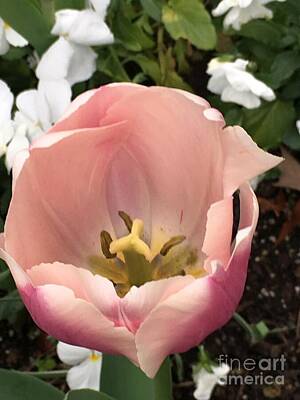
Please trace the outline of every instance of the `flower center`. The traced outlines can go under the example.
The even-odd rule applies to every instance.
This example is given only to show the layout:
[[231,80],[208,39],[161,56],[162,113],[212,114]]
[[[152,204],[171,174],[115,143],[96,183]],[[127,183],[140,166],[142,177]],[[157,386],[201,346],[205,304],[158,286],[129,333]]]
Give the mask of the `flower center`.
[[149,281],[158,280],[180,275],[190,274],[196,277],[200,277],[206,274],[202,266],[197,265],[198,258],[196,251],[192,249],[187,245],[182,244],[186,240],[185,236],[175,236],[162,245],[159,254],[154,254],[150,247],[143,239],[144,227],[143,221],[139,219],[132,220],[129,215],[120,210],[119,215],[124,222],[128,230],[128,235],[113,240],[107,231],[102,231],[100,236],[101,248],[104,257],[98,256],[93,256],[89,257],[89,264],[93,272],[101,275],[111,280],[115,285],[116,291],[121,298],[129,291],[130,287],[134,286],[138,287]]
[[102,357],[102,356],[98,354],[93,351],[90,355],[89,358],[90,361],[95,362],[99,361]]

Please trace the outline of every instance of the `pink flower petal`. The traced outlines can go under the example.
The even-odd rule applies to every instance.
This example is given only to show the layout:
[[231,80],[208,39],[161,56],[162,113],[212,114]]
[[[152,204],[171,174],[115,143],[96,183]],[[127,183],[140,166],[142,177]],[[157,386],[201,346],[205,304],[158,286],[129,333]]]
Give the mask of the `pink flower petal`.
[[[67,343],[113,354],[122,354],[128,357],[132,362],[137,363],[136,349],[133,335],[124,327],[119,327],[100,312],[107,312],[109,308],[113,310],[113,297],[109,287],[111,283],[105,279],[98,276],[95,286],[88,281],[97,278],[87,271],[77,270],[72,266],[64,266],[59,264],[35,266],[26,273],[4,249],[0,247],[0,257],[6,261],[10,269],[25,305],[37,325],[43,330],[57,339]],[[104,300],[95,305],[87,300],[90,297],[94,297],[96,288],[98,297],[104,296]],[[86,275],[80,285],[78,275]],[[1,235],[0,242],[3,246],[3,235]],[[63,286],[64,283],[70,287]],[[95,307],[100,305],[100,309]]]
[[79,129],[94,128],[99,126],[101,120],[105,115],[108,109],[115,103],[124,97],[126,97],[135,92],[145,90],[144,86],[133,84],[125,84],[119,83],[117,84],[105,85],[96,90],[92,90],[84,93],[76,98],[71,104],[65,115],[58,122],[49,132],[55,132]]
[[34,288],[31,285],[21,289],[20,292],[27,307],[33,319],[40,328],[52,336],[63,342],[105,352],[111,354],[122,354],[136,363],[136,352],[133,335],[125,328],[121,327],[115,327],[113,322],[108,320],[99,312],[95,306],[82,299],[75,297],[72,290],[63,286],[53,285],[45,285]]
[[17,180],[5,227],[6,243],[6,250],[25,268],[42,263],[58,261],[83,267],[87,265],[87,258],[94,254],[98,254],[100,250],[100,233],[103,229],[113,231],[107,207],[105,189],[105,171],[114,153],[126,138],[128,134],[128,128],[126,122],[118,125],[79,131],[47,147],[33,149],[29,158],[24,165],[22,171]]
[[[128,191],[127,187],[122,188],[122,182],[127,182],[130,169],[129,157],[138,166],[133,169],[138,169],[144,177],[150,196],[152,229],[150,233],[146,232],[155,242],[155,238],[163,234],[167,240],[172,236],[182,234],[190,237],[197,229],[196,245],[201,244],[204,236],[206,220],[203,218],[211,203],[222,198],[222,172],[223,159],[220,138],[220,124],[207,120],[201,111],[203,107],[180,93],[164,88],[153,87],[135,93],[118,101],[109,108],[100,124],[111,124],[124,119],[130,124],[131,134],[117,156],[124,162],[115,165],[118,173],[115,172],[114,187],[118,186],[121,191],[117,196],[126,199],[125,204],[133,203],[138,210],[145,210],[145,215],[140,216],[146,223],[148,219],[148,212],[142,199],[138,192],[141,186],[133,187]],[[114,203],[114,199],[111,195],[108,200],[109,205]],[[137,198],[143,204],[137,205]],[[152,243],[152,247],[156,247],[156,243]],[[108,192],[114,193],[114,189]]]
[[220,261],[224,265],[228,262],[230,255],[233,220],[233,200],[231,196],[212,204],[208,212],[207,219],[206,232],[202,250],[210,258]]
[[244,182],[278,165],[284,159],[272,155],[260,149],[246,132],[239,126],[225,128],[222,136],[221,137],[223,144],[223,150],[225,155],[224,178],[224,195],[226,196],[230,195]]
[[149,282],[138,288],[136,287],[132,287],[127,295],[122,299],[121,308],[122,315],[129,330],[135,333],[138,329],[141,323],[145,320],[155,307],[173,294],[176,293],[194,281],[193,276],[185,276],[183,277],[180,276],[158,281]]
[[26,271],[34,286],[40,286],[48,284],[53,284],[67,287],[73,291],[76,298],[80,298],[87,301],[92,304],[107,318],[119,326],[121,326],[119,305],[120,299],[116,293],[113,283],[99,275],[93,275],[90,271],[69,265],[56,262],[52,264],[41,264],[33,267]]
[[136,342],[140,366],[149,377],[154,377],[165,357],[172,353],[185,351],[198,344],[209,334],[226,323],[231,317],[236,308],[242,294],[245,282],[252,237],[256,226],[258,211],[256,199],[248,185],[244,185],[241,190],[241,221],[240,230],[236,240],[236,245],[226,269],[221,268],[212,275],[198,279],[177,293],[169,297],[158,305],[142,323],[136,334]]

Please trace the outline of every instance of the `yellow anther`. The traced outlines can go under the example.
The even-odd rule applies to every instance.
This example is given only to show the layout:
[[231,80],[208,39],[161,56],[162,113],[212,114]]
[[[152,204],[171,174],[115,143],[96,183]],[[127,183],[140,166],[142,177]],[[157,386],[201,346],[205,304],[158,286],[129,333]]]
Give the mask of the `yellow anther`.
[[111,253],[119,253],[129,251],[134,251],[144,256],[147,261],[151,260],[151,251],[147,244],[139,237],[142,236],[144,228],[144,224],[142,220],[136,218],[133,222],[131,232],[130,234],[124,237],[115,240],[110,243],[110,247],[109,249]]
[[97,353],[93,352],[92,353],[89,357],[90,361],[96,362],[100,360],[102,357],[100,354],[95,354]]

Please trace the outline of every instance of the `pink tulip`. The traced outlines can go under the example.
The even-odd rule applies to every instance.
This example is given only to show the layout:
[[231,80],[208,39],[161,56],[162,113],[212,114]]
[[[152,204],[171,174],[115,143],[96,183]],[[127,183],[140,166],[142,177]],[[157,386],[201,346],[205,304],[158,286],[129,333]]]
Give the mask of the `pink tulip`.
[[[31,147],[29,157],[20,157],[15,168],[14,191],[2,239],[0,255],[8,264],[27,308],[39,327],[61,341],[109,353],[125,355],[150,377],[154,377],[165,357],[174,352],[183,352],[198,344],[208,335],[230,319],[243,293],[252,238],[258,218],[257,200],[247,182],[255,176],[277,165],[282,160],[259,149],[243,129],[237,126],[224,128],[223,116],[201,98],[180,90],[125,84],[112,84],[79,96],[72,104],[66,115],[43,137]],[[240,220],[237,235],[232,243],[233,211],[233,192],[240,189]]]

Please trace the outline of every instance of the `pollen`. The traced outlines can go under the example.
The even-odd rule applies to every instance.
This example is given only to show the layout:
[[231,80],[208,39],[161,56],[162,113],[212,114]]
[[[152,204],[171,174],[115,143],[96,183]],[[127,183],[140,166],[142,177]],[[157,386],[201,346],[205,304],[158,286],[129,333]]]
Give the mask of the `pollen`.
[[151,257],[151,251],[149,247],[141,238],[142,234],[143,236],[144,225],[143,221],[139,219],[135,219],[132,224],[131,233],[128,235],[116,240],[112,241],[110,245],[109,249],[112,254],[117,253],[122,253],[128,251],[133,251],[144,256],[146,260],[150,261]]
[[95,352],[91,352],[93,353],[89,356],[89,360],[93,362],[95,362],[99,361],[102,357],[101,355],[95,353]]

